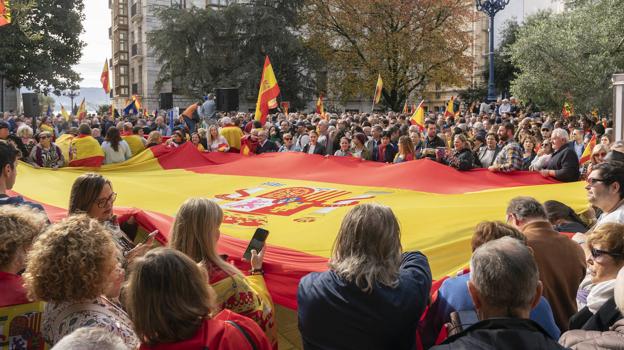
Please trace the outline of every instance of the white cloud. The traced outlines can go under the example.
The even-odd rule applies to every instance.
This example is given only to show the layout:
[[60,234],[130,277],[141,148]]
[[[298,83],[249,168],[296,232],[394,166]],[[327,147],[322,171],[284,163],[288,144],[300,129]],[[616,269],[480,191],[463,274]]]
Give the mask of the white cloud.
[[81,35],[81,39],[86,43],[81,60],[75,68],[84,80],[80,84],[81,87],[101,87],[100,76],[106,59],[110,58],[111,54],[111,44],[108,35],[108,29],[111,25],[111,14],[107,0],[85,0],[85,20],[83,23],[84,31]]

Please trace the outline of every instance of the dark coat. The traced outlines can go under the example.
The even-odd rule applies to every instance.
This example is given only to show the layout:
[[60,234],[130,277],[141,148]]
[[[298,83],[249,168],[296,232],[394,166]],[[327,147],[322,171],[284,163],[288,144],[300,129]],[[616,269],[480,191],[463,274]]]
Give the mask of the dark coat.
[[265,144],[261,146],[259,142],[258,145],[256,149],[256,154],[268,153],[273,152],[277,152],[279,148],[276,143],[270,140],[268,140],[264,143]]
[[554,153],[547,164],[546,169],[551,170],[555,170],[555,178],[560,181],[565,182],[571,182],[578,181],[580,176],[579,163],[578,157],[574,149],[570,148],[570,144],[565,144]]
[[299,327],[305,349],[341,349],[345,350],[378,349],[398,350],[405,349],[414,349],[416,330],[420,318],[428,302],[432,278],[427,258],[419,252],[404,253],[399,272],[399,285],[394,288],[376,285],[370,293],[364,292],[354,284],[346,281],[332,271],[308,274],[301,279],[297,294]]
[[[320,155],[324,155],[326,154],[326,150],[324,146],[320,144],[317,143],[314,150],[314,154]],[[308,153],[310,146],[309,142],[308,144],[304,146],[302,152],[304,153]]]
[[555,341],[535,322],[527,319],[509,318],[496,318],[478,322],[462,332],[447,339],[440,345],[430,348],[434,350],[513,350],[538,349],[542,350],[551,349],[566,349]]
[[613,297],[611,297],[601,306],[595,314],[592,314],[588,307],[585,307],[579,311],[570,318],[570,322],[569,329],[578,329],[599,331],[603,332],[608,330],[615,322],[622,318],[622,314],[618,310]]

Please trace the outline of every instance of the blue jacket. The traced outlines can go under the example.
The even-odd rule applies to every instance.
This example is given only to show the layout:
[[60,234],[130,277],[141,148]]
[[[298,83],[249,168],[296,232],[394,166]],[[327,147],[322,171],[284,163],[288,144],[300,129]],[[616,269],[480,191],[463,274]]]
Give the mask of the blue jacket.
[[[434,344],[440,330],[445,323],[450,322],[450,314],[455,311],[474,310],[474,305],[468,291],[467,283],[470,277],[470,272],[463,275],[445,280],[440,287],[436,301],[430,307],[424,320],[422,330],[424,347],[428,348]],[[542,296],[540,301],[536,307],[531,311],[530,318],[541,326],[553,340],[558,340],[561,333],[555,322],[552,310],[547,300]]]
[[6,195],[7,194],[0,194],[0,206],[5,205],[21,206],[24,205],[28,206],[34,209],[40,210],[41,212],[45,214],[45,211],[42,205],[24,200],[23,197],[19,196],[15,196],[11,197]]
[[305,349],[340,349],[344,350],[379,349],[388,349],[397,350],[414,348],[416,330],[419,319],[428,303],[432,279],[429,265],[426,257],[419,252],[404,253],[400,269],[399,284],[396,288],[377,286],[369,293],[362,292],[356,285],[345,281],[331,270],[319,273],[310,273],[301,279],[298,290],[298,309],[299,327]]

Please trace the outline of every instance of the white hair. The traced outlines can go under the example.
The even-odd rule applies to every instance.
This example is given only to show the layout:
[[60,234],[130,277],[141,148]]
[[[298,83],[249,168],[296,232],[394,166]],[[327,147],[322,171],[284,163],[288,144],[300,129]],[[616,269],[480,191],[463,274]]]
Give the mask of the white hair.
[[569,135],[567,131],[561,128],[557,128],[552,131],[551,136],[552,138],[552,136],[564,139],[569,140]]
[[24,125],[19,126],[16,132],[16,136],[21,137],[32,137],[33,135],[33,129],[27,125],[26,124],[22,124]]
[[126,350],[129,348],[120,337],[102,328],[86,327],[84,328],[80,328],[62,338],[51,350],[89,350],[93,349],[104,350]]

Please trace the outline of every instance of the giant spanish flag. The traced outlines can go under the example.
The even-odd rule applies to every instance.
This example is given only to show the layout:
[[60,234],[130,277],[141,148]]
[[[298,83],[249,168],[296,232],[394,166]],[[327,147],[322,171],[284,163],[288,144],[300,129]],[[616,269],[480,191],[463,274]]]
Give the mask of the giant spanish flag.
[[259,90],[255,114],[255,120],[259,121],[264,125],[270,109],[278,108],[277,100],[276,100],[280,93],[280,90],[271,64],[268,56],[266,56],[262,73]]
[[[390,165],[347,157],[327,157],[297,153],[271,153],[247,157],[238,154],[217,152],[201,153],[188,142],[179,148],[153,147],[121,164],[105,165],[96,170],[112,181],[114,191],[118,193],[116,213],[121,217],[133,214],[146,231],[157,229],[163,234],[157,240],[166,243],[174,215],[184,200],[198,196],[210,198],[220,204],[225,213],[218,248],[243,269],[249,269],[241,261],[242,254],[257,227],[262,227],[270,231],[264,269],[267,283],[275,302],[291,308],[296,308],[296,291],[299,279],[309,272],[326,270],[332,247],[341,222],[346,213],[357,204],[374,202],[390,206],[400,221],[402,246],[405,251],[419,250],[427,255],[435,278],[443,277],[467,266],[471,254],[470,243],[475,224],[484,220],[504,220],[506,205],[515,196],[532,196],[541,201],[556,199],[580,212],[587,204],[583,183],[559,183],[535,173],[521,172],[502,174],[479,170],[461,172],[429,160],[419,160]],[[76,177],[91,169],[65,168],[57,170],[35,169],[21,162],[15,191],[29,199],[45,204],[53,222],[66,215],[71,186]]]
[[8,24],[11,23],[11,14],[9,4],[9,0],[0,0],[0,26],[3,26]]

